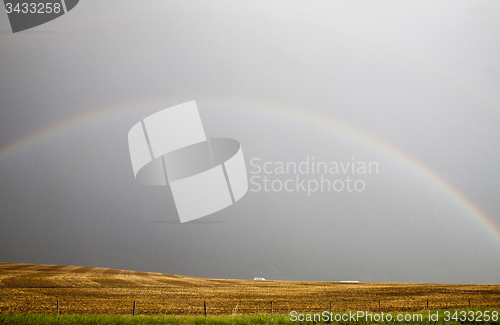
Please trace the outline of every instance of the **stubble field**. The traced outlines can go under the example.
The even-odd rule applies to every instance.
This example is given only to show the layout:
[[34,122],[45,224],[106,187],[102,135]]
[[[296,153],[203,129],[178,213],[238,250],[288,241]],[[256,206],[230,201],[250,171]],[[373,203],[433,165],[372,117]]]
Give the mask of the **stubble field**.
[[330,301],[334,311],[356,310],[377,312],[381,301],[381,310],[385,312],[406,311],[421,311],[426,309],[428,300],[430,309],[438,309],[468,307],[470,298],[472,306],[500,307],[500,285],[461,285],[382,283],[296,282],[280,281],[226,280],[196,278],[173,275],[87,267],[0,263],[0,314],[32,313],[55,313],[58,299],[61,314],[132,314],[133,302],[136,301],[136,313],[152,315],[204,315],[204,302],[206,302],[208,315],[258,314],[271,312],[271,301],[274,313],[284,314],[294,310],[300,312],[320,312],[330,309]]

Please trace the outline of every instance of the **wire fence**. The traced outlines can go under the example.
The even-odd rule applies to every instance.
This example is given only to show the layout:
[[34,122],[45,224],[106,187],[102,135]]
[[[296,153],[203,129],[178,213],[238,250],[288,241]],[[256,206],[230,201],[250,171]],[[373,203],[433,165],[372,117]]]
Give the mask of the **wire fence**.
[[[71,314],[104,314],[141,315],[203,315],[208,316],[223,315],[287,314],[294,310],[304,313],[340,312],[349,310],[375,313],[386,312],[399,312],[403,311],[410,312],[443,309],[451,309],[481,307],[498,308],[500,304],[489,304],[474,305],[471,299],[445,304],[441,301],[418,300],[418,306],[414,301],[407,306],[395,306],[391,300],[383,300],[363,301],[363,305],[357,303],[351,308],[336,305],[333,301],[315,301],[308,305],[295,306],[287,300],[261,300],[253,301],[243,300],[231,302],[215,299],[200,301],[195,305],[191,304],[173,303],[162,305],[147,300],[141,301],[131,301],[127,302],[121,301],[121,306],[109,299],[101,299],[101,305],[93,304],[93,308],[88,308],[88,304],[77,301],[65,300],[53,301],[52,306],[45,304],[43,312],[33,304],[31,312],[53,313],[58,315]],[[30,312],[26,308],[23,312]]]

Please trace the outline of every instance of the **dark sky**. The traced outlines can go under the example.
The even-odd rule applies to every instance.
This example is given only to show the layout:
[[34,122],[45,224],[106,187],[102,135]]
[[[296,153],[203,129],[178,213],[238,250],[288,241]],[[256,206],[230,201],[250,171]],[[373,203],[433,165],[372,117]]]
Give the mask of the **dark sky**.
[[[0,11],[0,262],[95,266],[216,278],[341,281],[346,280],[408,282],[470,283],[499,283],[500,255],[500,147],[500,3],[496,1],[170,1],[82,0],[70,13],[43,25],[13,35],[5,11]],[[134,179],[126,134],[136,122],[160,110],[195,99],[208,137],[229,137],[241,142],[249,178],[262,185],[264,176],[278,184],[321,181],[321,177],[347,185],[347,177],[364,185],[362,191],[285,191],[257,191],[255,183],[241,200],[219,212],[181,225],[169,187],[143,186]],[[335,165],[376,163],[377,173],[275,174],[279,163],[299,164],[307,160]],[[267,161],[272,173],[257,172]]]

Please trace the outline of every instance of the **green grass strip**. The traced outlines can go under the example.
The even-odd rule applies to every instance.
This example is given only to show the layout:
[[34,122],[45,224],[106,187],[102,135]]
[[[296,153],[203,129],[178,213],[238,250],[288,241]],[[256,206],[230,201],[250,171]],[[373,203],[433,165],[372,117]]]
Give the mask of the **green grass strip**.
[[202,316],[147,316],[141,315],[137,316],[111,315],[65,315],[59,316],[47,314],[17,314],[13,315],[0,315],[0,324],[213,324],[217,325],[234,324],[244,325],[259,324],[290,324],[289,315],[246,315],[231,317],[233,316],[210,316],[206,317]]
[[[50,314],[22,314],[0,315],[0,324],[193,324],[226,325],[233,324],[237,325],[270,324],[309,324],[316,323],[321,324],[325,323],[340,324],[496,324],[500,324],[500,309],[478,307],[469,309],[455,309],[427,311],[412,313],[399,313],[405,318],[397,320],[398,313],[388,313],[381,314],[372,312],[370,316],[352,318],[336,321],[335,315],[357,315],[355,311],[347,311],[328,313],[329,318],[333,316],[333,321],[324,321],[325,314],[306,312],[302,313],[303,321],[292,321],[291,314],[271,315],[267,314],[253,315],[221,316],[189,316],[185,315],[177,316],[160,316],[140,315],[136,316],[118,315],[64,315],[58,316]],[[486,320],[485,315],[489,315],[489,320]],[[392,320],[388,321],[388,314]]]

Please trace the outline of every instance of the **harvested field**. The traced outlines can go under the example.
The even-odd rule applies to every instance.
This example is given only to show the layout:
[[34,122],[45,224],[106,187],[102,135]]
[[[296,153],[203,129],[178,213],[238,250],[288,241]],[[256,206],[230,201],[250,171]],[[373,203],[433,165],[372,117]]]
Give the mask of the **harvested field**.
[[209,314],[243,314],[270,313],[272,300],[274,313],[287,313],[292,310],[307,312],[329,310],[331,301],[335,311],[351,310],[378,311],[380,299],[382,311],[424,311],[428,300],[431,309],[468,307],[470,298],[473,306],[500,307],[500,285],[452,285],[430,284],[309,282],[235,280],[224,280],[196,278],[173,275],[87,267],[0,263],[0,314],[25,313],[56,313],[56,301],[60,300],[60,314],[132,314],[133,301],[137,302],[137,314],[155,314],[197,315],[203,314],[203,305],[206,300]]

